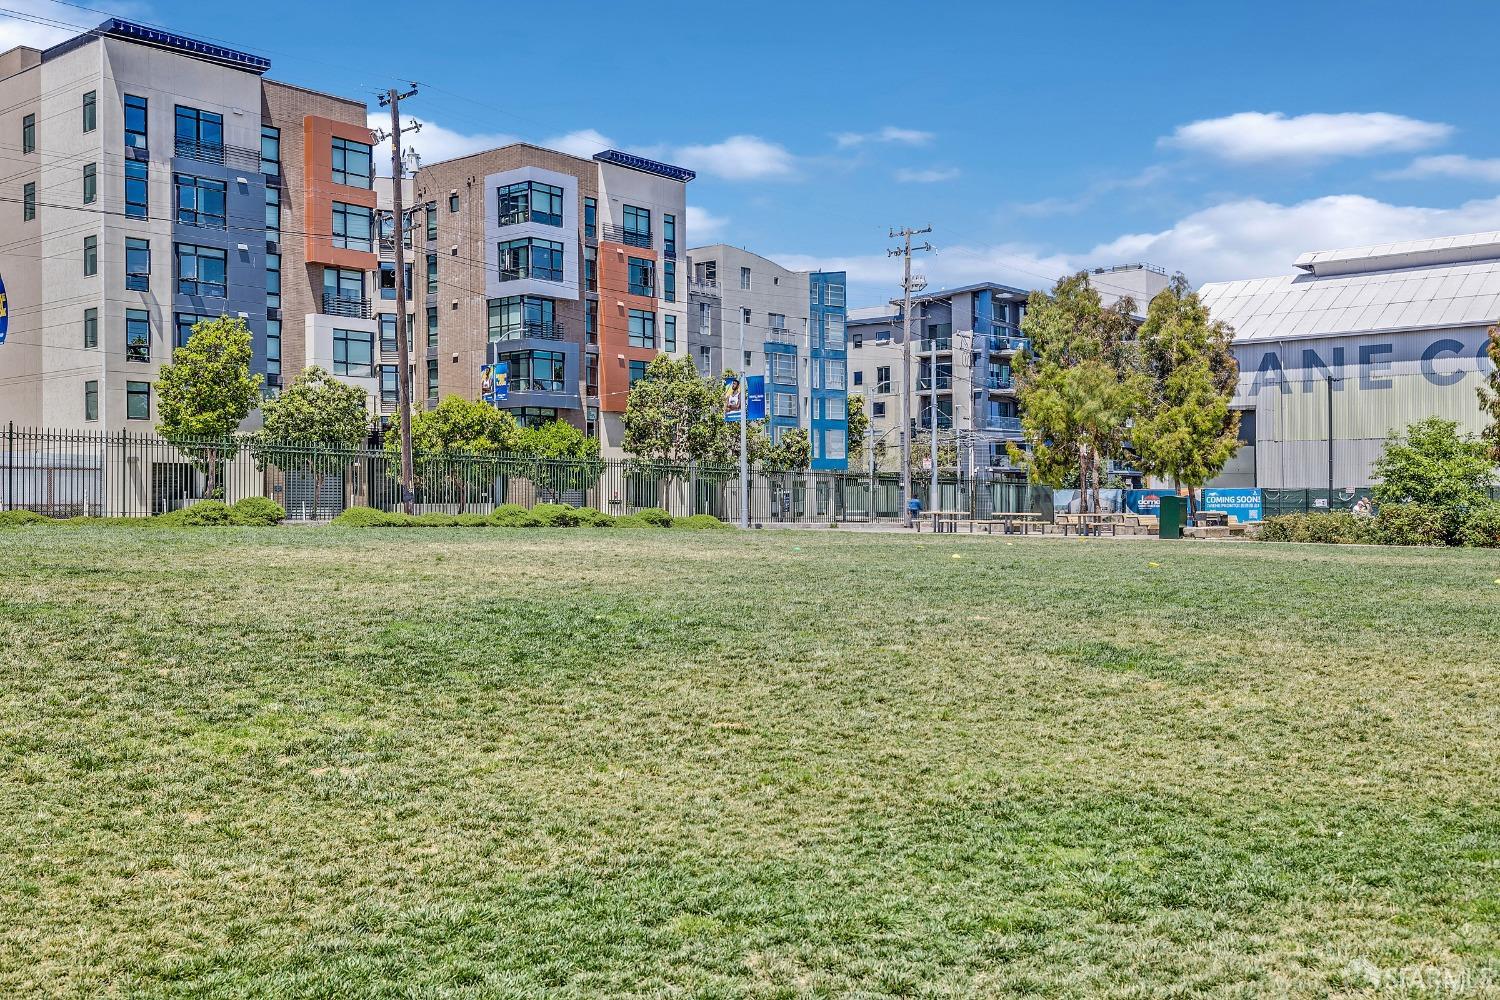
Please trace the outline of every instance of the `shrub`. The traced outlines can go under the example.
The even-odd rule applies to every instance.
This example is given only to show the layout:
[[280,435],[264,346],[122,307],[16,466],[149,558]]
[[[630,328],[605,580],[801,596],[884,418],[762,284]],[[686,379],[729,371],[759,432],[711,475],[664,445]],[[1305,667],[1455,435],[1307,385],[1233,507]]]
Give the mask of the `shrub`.
[[579,512],[581,519],[580,523],[584,526],[602,528],[614,527],[617,518],[607,513],[593,508],[580,508]]
[[453,515],[431,512],[413,516],[410,520],[411,526],[422,527],[452,527],[457,526],[457,517]]
[[1336,544],[1364,544],[1374,540],[1369,520],[1345,511],[1286,514],[1268,518],[1262,524],[1257,537],[1261,541]]
[[697,514],[686,518],[677,519],[672,522],[671,527],[675,529],[698,530],[709,530],[728,529],[729,525],[712,515],[706,514]]
[[504,504],[497,508],[489,519],[491,526],[517,528],[541,527],[543,523],[523,507],[513,504]]
[[0,512],[0,528],[14,528],[47,523],[50,519],[45,516],[29,510],[12,510]]
[[615,517],[613,527],[624,529],[655,529],[663,526],[643,518],[638,514]]
[[242,498],[230,506],[231,519],[234,524],[250,526],[270,526],[278,524],[286,518],[286,512],[279,504],[265,497],[252,496]]
[[404,514],[391,513],[368,507],[352,507],[345,510],[333,519],[331,523],[336,526],[354,528],[389,527],[407,526],[408,520]]
[[200,500],[181,511],[181,523],[190,526],[213,526],[226,525],[232,523],[232,514],[230,508],[220,500]]
[[633,516],[653,526],[665,528],[672,526],[672,516],[665,510],[658,508],[647,508],[636,512]]
[[1472,547],[1500,547],[1500,502],[1492,502],[1476,507],[1470,511],[1462,527],[1461,540],[1464,545]]
[[583,516],[579,510],[568,505],[545,503],[534,506],[530,513],[541,525],[549,527],[575,527],[583,522]]
[[473,513],[458,514],[454,519],[457,527],[486,527],[490,526],[490,519],[488,515]]
[[492,518],[509,517],[516,517],[529,513],[527,509],[519,504],[509,503],[505,503],[496,507],[491,516]]
[[1379,543],[1391,545],[1445,545],[1445,531],[1443,515],[1438,511],[1422,505],[1410,503],[1386,503],[1379,508],[1375,521],[1375,532]]

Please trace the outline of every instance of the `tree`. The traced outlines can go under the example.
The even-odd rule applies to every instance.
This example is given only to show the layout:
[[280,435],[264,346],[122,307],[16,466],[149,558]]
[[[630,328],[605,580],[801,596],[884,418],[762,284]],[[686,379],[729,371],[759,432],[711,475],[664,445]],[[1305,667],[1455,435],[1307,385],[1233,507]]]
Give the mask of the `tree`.
[[249,371],[253,353],[251,332],[243,319],[222,317],[214,320],[202,320],[195,325],[186,344],[174,351],[172,362],[161,369],[156,384],[159,417],[158,432],[177,447],[206,477],[206,495],[213,498],[220,495],[219,472],[222,464],[236,455],[242,442],[234,435],[260,399],[261,377]]
[[720,459],[731,450],[725,439],[732,428],[737,440],[737,426],[725,422],[721,382],[700,375],[691,357],[675,358],[662,354],[651,361],[642,377],[631,386],[624,416],[623,448],[642,470],[660,475],[663,507],[668,480],[683,473],[687,463]]
[[1225,323],[1210,320],[1209,312],[1179,273],[1168,287],[1152,298],[1138,336],[1142,365],[1148,382],[1144,404],[1131,429],[1131,440],[1141,471],[1195,491],[1219,473],[1238,448],[1239,413],[1230,408],[1238,376],[1238,365],[1230,348],[1233,332]]
[[802,473],[810,467],[812,453],[810,437],[806,429],[798,427],[785,429],[776,443],[767,445],[759,460],[759,465],[767,471],[781,473]]
[[870,418],[865,409],[865,401],[862,394],[852,394],[847,397],[847,421],[846,454],[853,456],[863,456],[865,452],[865,441],[870,425]]
[[1008,447],[1012,460],[1027,469],[1034,480],[1057,487],[1075,467],[1081,488],[1092,509],[1098,509],[1100,480],[1108,461],[1123,454],[1128,429],[1144,398],[1146,381],[1139,369],[1139,354],[1133,336],[1133,300],[1126,297],[1105,309],[1084,271],[1059,281],[1052,295],[1034,291],[1029,298],[1021,332],[1030,339],[1034,359],[1024,359],[1015,369],[1018,398],[1022,408],[1022,431],[1029,448]]
[[1500,326],[1491,326],[1488,331],[1487,352],[1493,366],[1479,389],[1481,409],[1489,415],[1489,424],[1481,431],[1481,437],[1486,443],[1489,457],[1492,463],[1500,465]]
[[600,442],[565,421],[555,420],[533,427],[521,428],[516,446],[523,457],[517,473],[528,479],[545,493],[585,492],[597,484],[605,468],[600,456]]
[[[486,403],[450,396],[442,399],[434,409],[414,413],[412,420],[412,445],[417,484],[425,489],[441,484],[458,495],[460,512],[466,511],[470,490],[493,482],[505,469],[505,453],[515,453],[521,444],[521,430],[511,415]],[[388,466],[394,476],[399,466],[399,442],[396,435],[388,435],[385,444]]]
[[1457,422],[1431,417],[1411,424],[1402,435],[1392,435],[1386,442],[1383,454],[1374,464],[1374,476],[1378,481],[1372,492],[1377,505],[1414,504],[1437,513],[1442,517],[1445,541],[1455,544],[1470,513],[1490,505],[1490,491],[1495,482],[1495,471],[1487,443],[1473,436],[1460,434]]
[[261,468],[271,463],[283,469],[301,468],[314,478],[313,511],[319,511],[322,488],[327,474],[341,472],[353,461],[350,453],[365,441],[370,425],[365,393],[358,388],[340,381],[319,366],[310,366],[302,371],[280,395],[262,404],[263,428],[254,438],[252,447]]

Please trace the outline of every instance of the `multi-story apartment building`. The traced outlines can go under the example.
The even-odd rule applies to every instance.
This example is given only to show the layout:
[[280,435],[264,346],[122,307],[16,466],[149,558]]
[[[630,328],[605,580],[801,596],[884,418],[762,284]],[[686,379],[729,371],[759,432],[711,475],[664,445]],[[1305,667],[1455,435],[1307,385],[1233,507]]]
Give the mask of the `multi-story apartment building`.
[[[419,167],[402,189],[411,220],[405,228],[410,261],[411,316],[416,357],[415,400],[433,403],[441,396],[479,397],[482,365],[506,361],[509,367],[509,397],[502,405],[525,424],[562,419],[600,438],[606,453],[618,454],[629,387],[658,353],[679,355],[686,350],[686,185],[695,175],[689,170],[611,149],[586,158],[521,143]],[[389,241],[382,249],[382,300],[375,305],[381,343],[382,410],[395,409],[394,270]],[[381,181],[381,207],[390,210],[389,181]]]
[[274,392],[283,368],[315,362],[355,378],[372,375],[368,358],[339,330],[369,327],[368,315],[340,304],[365,297],[355,277],[374,268],[369,137],[363,104],[264,80],[270,62],[260,57],[112,18],[97,28],[44,51],[22,46],[0,55],[0,141],[20,168],[5,182],[0,266],[13,304],[0,397],[0,419],[54,427],[149,430],[157,419],[152,387],[158,372],[198,319],[226,315],[244,319],[253,333],[254,365]]
[[765,376],[768,429],[774,441],[792,427],[809,431],[813,469],[844,469],[847,465],[847,398],[846,281],[844,272],[794,272],[747,250],[720,244],[690,250],[688,350],[702,373],[709,376],[728,370]]

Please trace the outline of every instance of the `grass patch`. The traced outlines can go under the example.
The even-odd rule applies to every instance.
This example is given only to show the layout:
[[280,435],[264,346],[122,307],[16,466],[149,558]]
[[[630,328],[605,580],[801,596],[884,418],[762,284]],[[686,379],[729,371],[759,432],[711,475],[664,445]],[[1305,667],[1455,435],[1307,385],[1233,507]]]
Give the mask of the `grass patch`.
[[618,997],[1329,995],[1366,989],[1372,971],[1449,970],[1479,985],[1500,982],[1500,771],[1497,767],[1499,590],[1493,558],[1480,551],[975,539],[807,532],[212,529],[145,533],[82,527],[0,533],[0,730],[0,872],[0,995],[20,997]]

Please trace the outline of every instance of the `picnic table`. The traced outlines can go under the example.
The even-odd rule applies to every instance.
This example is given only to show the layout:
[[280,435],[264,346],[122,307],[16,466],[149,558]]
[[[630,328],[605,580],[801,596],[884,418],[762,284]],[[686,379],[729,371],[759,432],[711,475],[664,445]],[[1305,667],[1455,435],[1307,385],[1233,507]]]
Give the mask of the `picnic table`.
[[958,521],[969,516],[969,511],[953,511],[935,510],[928,512],[932,519],[934,533],[951,532],[956,532]]
[[1080,535],[1101,535],[1106,527],[1112,535],[1117,533],[1119,522],[1119,515],[1111,513],[1081,513],[1073,516]]
[[1030,525],[1041,520],[1041,514],[1030,512],[993,512],[989,518],[976,518],[970,519],[970,532],[974,531],[976,525],[983,525],[987,533],[992,533],[993,526],[997,523],[1001,525],[1004,534],[1015,534],[1017,525],[1021,527],[1021,534],[1029,533]]

